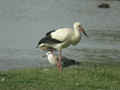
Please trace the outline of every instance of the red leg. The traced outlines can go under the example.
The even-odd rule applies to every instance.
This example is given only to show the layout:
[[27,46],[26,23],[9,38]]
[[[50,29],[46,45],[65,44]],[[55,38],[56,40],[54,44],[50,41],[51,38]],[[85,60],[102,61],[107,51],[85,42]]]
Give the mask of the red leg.
[[[60,48],[59,53],[57,63],[57,67],[60,73],[61,71],[62,73],[62,67],[61,63],[62,57],[62,50]],[[53,54],[54,50],[50,50],[53,55],[55,54]]]
[[62,57],[62,51],[60,49],[59,53],[57,66],[60,72],[62,72],[62,67],[61,63]]
[[[61,72],[61,61],[60,58],[61,58],[60,55],[58,56],[57,64],[56,64],[59,71],[59,72]],[[53,56],[54,56],[54,53],[53,54],[54,50],[50,50],[51,53],[52,53]],[[59,53],[60,54],[60,53]],[[54,58],[54,57],[53,58]]]

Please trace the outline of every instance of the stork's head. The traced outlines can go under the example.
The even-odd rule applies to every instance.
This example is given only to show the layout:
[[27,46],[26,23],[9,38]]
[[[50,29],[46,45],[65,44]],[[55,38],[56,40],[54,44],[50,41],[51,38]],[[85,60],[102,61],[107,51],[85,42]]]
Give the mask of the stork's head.
[[84,34],[84,35],[88,37],[88,36],[84,29],[81,25],[80,22],[75,22],[73,26],[74,28],[74,29],[78,30]]

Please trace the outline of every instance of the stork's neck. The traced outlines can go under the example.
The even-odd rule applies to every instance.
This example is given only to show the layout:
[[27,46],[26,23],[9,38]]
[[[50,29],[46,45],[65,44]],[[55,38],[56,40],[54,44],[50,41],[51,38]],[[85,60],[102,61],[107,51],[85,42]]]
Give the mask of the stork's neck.
[[81,34],[79,30],[80,29],[74,29],[74,33],[72,37],[72,45],[76,45],[80,40],[81,36]]
[[80,33],[81,34],[79,30],[79,28],[74,28],[74,33],[75,37],[80,37]]

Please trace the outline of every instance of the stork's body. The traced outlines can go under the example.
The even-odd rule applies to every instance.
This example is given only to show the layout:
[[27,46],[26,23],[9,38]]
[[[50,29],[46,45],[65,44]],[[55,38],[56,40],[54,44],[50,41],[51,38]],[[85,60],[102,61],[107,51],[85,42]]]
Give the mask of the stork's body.
[[[46,39],[48,39],[49,36],[49,39],[51,38],[53,40],[49,40],[50,41],[46,40],[45,39],[44,43],[41,43],[44,41],[41,42],[40,40],[40,47],[42,50],[42,47],[50,47],[58,50],[64,48],[68,47],[70,45],[76,45],[80,40],[81,36],[79,32],[79,31],[74,32],[71,28],[60,28],[62,29],[58,29],[52,32],[49,32],[45,35],[47,36],[43,38]],[[56,43],[55,41],[56,39]]]
[[61,64],[62,54],[62,49],[65,48],[66,48],[71,45],[75,45],[80,42],[81,36],[81,32],[83,32],[87,37],[87,35],[82,27],[81,27],[79,22],[76,22],[75,24],[74,22],[73,29],[71,28],[62,28],[48,32],[45,37],[40,40],[37,46],[38,47],[40,47],[40,49],[45,50],[58,50],[59,52],[59,58],[58,62],[60,71],[62,70]]
[[69,46],[69,45],[73,45],[77,44],[80,40],[80,35],[79,31],[74,31],[70,28],[61,28],[63,29],[59,29],[52,33],[51,32],[51,37],[54,39],[61,41],[63,43],[59,43],[61,44],[60,47],[58,43],[58,46],[60,48],[65,48]]

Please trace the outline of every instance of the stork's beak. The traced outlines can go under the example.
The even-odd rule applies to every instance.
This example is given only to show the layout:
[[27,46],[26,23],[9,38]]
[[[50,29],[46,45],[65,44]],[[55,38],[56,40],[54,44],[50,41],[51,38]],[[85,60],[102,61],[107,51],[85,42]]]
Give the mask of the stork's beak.
[[83,33],[87,38],[88,36],[84,29],[81,27],[80,30],[80,32],[84,32]]

